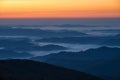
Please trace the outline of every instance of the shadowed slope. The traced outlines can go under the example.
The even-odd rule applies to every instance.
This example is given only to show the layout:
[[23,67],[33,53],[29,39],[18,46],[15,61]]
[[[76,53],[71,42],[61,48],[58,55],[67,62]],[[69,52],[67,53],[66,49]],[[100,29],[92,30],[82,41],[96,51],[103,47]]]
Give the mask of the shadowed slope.
[[0,78],[1,78],[0,80],[102,80],[94,76],[87,74],[86,74],[82,72],[71,70],[59,67],[54,66],[44,63],[38,62],[27,60],[0,60]]

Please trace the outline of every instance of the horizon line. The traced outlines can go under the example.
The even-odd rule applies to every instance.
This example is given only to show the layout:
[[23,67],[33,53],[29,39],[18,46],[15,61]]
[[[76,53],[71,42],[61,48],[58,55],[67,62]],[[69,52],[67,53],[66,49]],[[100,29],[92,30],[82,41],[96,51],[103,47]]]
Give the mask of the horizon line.
[[2,18],[4,17],[0,18],[1,19],[106,19],[104,18],[108,19],[106,18],[110,19],[112,18],[115,19],[120,18],[120,17],[10,17],[6,18],[8,17]]

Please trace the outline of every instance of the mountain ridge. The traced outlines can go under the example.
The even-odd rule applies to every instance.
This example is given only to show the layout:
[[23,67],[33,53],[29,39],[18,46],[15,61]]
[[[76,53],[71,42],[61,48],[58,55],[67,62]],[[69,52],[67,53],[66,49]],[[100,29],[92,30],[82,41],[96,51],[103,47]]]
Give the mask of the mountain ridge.
[[102,80],[102,79],[95,76],[90,75],[82,72],[72,70],[60,67],[55,66],[45,63],[39,62],[28,60],[23,60],[16,59],[12,60],[0,60],[0,80],[10,80],[8,79],[13,80]]

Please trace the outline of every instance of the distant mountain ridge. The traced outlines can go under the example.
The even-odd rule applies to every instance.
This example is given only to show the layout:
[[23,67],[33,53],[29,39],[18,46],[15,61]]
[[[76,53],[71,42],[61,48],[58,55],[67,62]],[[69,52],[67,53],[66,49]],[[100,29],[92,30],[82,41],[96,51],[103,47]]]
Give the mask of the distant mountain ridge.
[[59,30],[57,31],[53,30],[49,30],[35,29],[31,29],[17,28],[0,28],[0,36],[21,36],[36,37],[45,37],[43,38],[52,37],[63,37],[78,36],[87,36],[88,34],[76,31],[68,30]]
[[0,59],[15,59],[26,58],[34,56],[33,55],[26,52],[19,52],[11,50],[4,49],[0,49]]
[[16,39],[0,39],[0,47],[4,47],[5,49],[19,51],[52,51],[56,50],[54,51],[59,50],[65,50],[68,48],[66,47],[57,45],[51,44],[40,46],[42,45],[40,45],[36,42],[32,42],[32,40],[25,38],[20,38]]
[[113,36],[89,36],[75,37],[55,37],[47,38],[37,39],[36,42],[42,42],[57,43],[61,43],[76,44],[92,44],[101,45],[106,46],[104,45],[109,46],[120,46],[120,34]]
[[120,46],[120,34],[119,34],[115,36],[114,36],[110,39],[103,42],[102,44],[112,46]]
[[119,76],[120,71],[119,66],[120,68],[120,48],[116,48],[115,46],[115,48],[105,47],[100,47],[100,48],[85,50],[87,51],[75,52],[63,52],[51,54],[45,56],[33,57],[32,60],[45,62],[51,64],[58,65],[56,66],[61,66],[66,68],[73,69],[85,72],[99,76],[100,76],[106,79],[107,80],[120,80],[118,79],[120,75]]
[[79,44],[100,44],[105,41],[109,39],[111,39],[111,37],[105,37],[91,36],[87,36],[83,37],[58,37],[46,38],[35,40],[38,42],[46,42],[59,43],[66,43]]

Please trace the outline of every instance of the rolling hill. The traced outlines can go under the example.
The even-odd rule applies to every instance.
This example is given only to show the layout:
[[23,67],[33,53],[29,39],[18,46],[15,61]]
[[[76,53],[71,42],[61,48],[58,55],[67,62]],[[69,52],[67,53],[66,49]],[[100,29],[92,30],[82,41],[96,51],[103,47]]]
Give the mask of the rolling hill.
[[95,76],[94,76],[81,72],[68,69],[67,69],[60,67],[55,66],[47,64],[48,63],[37,62],[29,60],[0,60],[0,80],[103,80],[99,78]]

